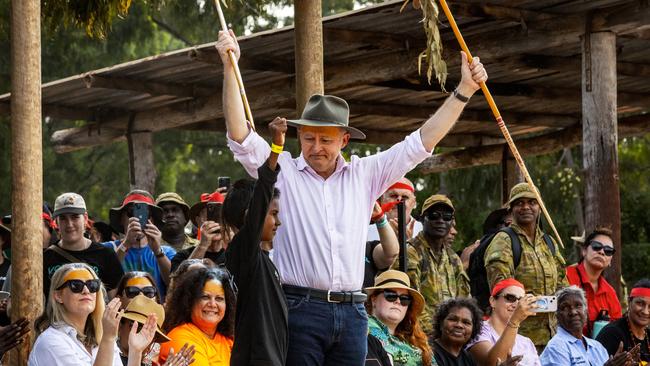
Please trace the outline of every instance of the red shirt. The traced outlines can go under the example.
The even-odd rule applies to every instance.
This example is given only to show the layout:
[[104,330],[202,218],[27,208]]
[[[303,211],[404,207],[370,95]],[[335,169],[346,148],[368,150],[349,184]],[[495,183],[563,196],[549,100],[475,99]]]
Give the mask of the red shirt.
[[566,272],[567,278],[570,284],[580,287],[585,291],[588,308],[588,327],[585,327],[583,333],[588,336],[592,326],[600,311],[604,309],[609,312],[610,321],[616,320],[622,317],[622,313],[621,306],[615,291],[602,275],[598,278],[598,292],[595,293],[587,275],[583,262],[566,267]]

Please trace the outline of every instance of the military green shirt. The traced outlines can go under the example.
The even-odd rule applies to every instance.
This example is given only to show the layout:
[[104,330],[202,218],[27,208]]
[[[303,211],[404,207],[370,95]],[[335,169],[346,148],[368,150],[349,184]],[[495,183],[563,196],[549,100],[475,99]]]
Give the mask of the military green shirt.
[[171,247],[178,252],[178,251],[189,248],[189,247],[193,247],[199,244],[201,242],[200,241],[196,239],[191,237],[186,234],[184,243],[181,244],[183,245],[173,245],[163,240],[163,245],[165,245]]
[[[530,243],[523,230],[514,223],[510,226],[517,233],[522,247],[521,260],[517,268],[514,268],[512,250],[512,244],[508,234],[504,232],[498,232],[487,248],[484,258],[488,281],[490,288],[503,279],[513,277],[524,285],[527,293],[531,293],[537,296],[545,295],[552,296],[558,290],[569,285],[565,273],[565,262],[557,245],[553,239],[556,250],[554,257],[543,238],[543,233],[539,227],[536,230],[534,245]],[[545,346],[555,333],[557,323],[554,311],[553,313],[541,313],[527,318],[521,325],[519,333],[530,338],[536,346]]]
[[411,282],[411,286],[421,292],[426,302],[424,310],[420,320],[423,330],[430,336],[433,328],[432,323],[438,304],[447,299],[458,297],[468,297],[470,293],[469,279],[464,270],[461,259],[451,248],[444,245],[440,253],[435,253],[425,238],[424,233],[420,232],[416,237],[408,241],[408,268],[407,273]]

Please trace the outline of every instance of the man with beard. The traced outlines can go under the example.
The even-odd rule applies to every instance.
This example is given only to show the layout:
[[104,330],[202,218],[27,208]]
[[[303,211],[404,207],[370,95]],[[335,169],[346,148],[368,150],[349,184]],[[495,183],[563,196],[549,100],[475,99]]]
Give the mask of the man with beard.
[[[527,290],[535,296],[545,296],[552,295],[559,289],[569,285],[565,275],[565,262],[553,239],[549,238],[550,243],[547,243],[539,224],[540,214],[540,206],[534,193],[527,183],[519,183],[512,188],[507,205],[508,210],[512,215],[513,221],[510,226],[518,236],[521,248],[521,255],[519,264],[515,267],[513,257],[512,243],[509,234],[505,232],[500,232],[496,234],[488,246],[485,253],[485,266],[488,283],[491,288],[500,281],[509,278],[514,278],[523,284]],[[543,348],[555,333],[556,327],[555,313],[541,313],[531,318],[521,325],[520,334],[530,338],[539,350]]]
[[420,291],[426,300],[426,304],[420,320],[423,330],[431,337],[433,329],[432,323],[438,304],[448,299],[459,297],[468,297],[470,293],[469,279],[463,268],[461,260],[455,252],[447,244],[447,237],[451,229],[454,216],[454,207],[449,198],[443,195],[437,194],[428,198],[422,207],[423,229],[416,237],[408,241],[408,268],[407,272],[414,288]]
[[190,206],[183,200],[181,196],[173,192],[168,192],[159,195],[155,202],[163,211],[161,232],[162,232],[163,245],[168,245],[178,252],[183,249],[198,245],[198,240],[192,238],[185,233],[185,227],[189,219]]

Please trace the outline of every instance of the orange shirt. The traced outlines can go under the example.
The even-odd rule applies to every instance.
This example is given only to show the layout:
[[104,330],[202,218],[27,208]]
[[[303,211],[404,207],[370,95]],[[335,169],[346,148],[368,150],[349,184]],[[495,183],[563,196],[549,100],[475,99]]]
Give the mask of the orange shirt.
[[598,291],[595,293],[590,283],[584,267],[584,263],[578,263],[580,264],[568,266],[566,269],[567,278],[570,284],[582,288],[585,292],[588,305],[588,330],[585,326],[584,334],[590,336],[587,331],[591,332],[591,328],[600,310],[604,309],[608,311],[611,322],[622,317],[622,310],[617,295],[615,291],[602,275],[598,278]]
[[168,356],[170,348],[173,348],[175,353],[179,351],[186,342],[190,345],[194,345],[195,351],[193,366],[205,366],[218,365],[229,366],[230,362],[230,357],[233,344],[233,339],[225,336],[217,332],[213,338],[211,339],[196,326],[190,322],[176,327],[167,334],[172,340],[161,345],[160,356],[160,363],[164,364]]

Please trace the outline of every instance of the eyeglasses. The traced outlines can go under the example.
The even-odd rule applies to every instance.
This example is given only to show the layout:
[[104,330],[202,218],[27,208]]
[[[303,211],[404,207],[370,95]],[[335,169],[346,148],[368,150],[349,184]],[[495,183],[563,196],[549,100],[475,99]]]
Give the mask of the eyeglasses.
[[386,300],[387,301],[392,303],[396,302],[399,299],[401,305],[405,306],[409,306],[410,305],[412,301],[412,297],[411,296],[406,294],[400,295],[399,296],[396,292],[389,290],[383,290],[383,295]]
[[56,289],[60,290],[67,286],[73,293],[82,293],[84,287],[87,287],[90,293],[95,293],[99,291],[102,282],[98,279],[93,279],[85,281],[74,279],[72,280],[68,280]]
[[127,286],[124,290],[125,295],[129,298],[133,298],[137,296],[137,295],[141,293],[145,296],[149,298],[154,298],[156,295],[157,291],[155,287],[151,286],[147,286],[140,288],[136,286]]
[[615,254],[615,250],[613,247],[609,246],[597,241],[593,240],[590,243],[591,249],[597,252],[601,250],[603,250],[604,254],[609,257],[613,256],[614,252]]
[[427,211],[426,216],[429,220],[433,221],[438,220],[442,217],[442,220],[448,222],[452,221],[453,217],[454,217],[453,213],[449,212],[433,211]]
[[497,297],[501,297],[508,303],[513,303],[518,302],[521,298],[522,300],[523,296],[519,296],[519,297],[513,294],[499,294],[501,295],[497,295]]

